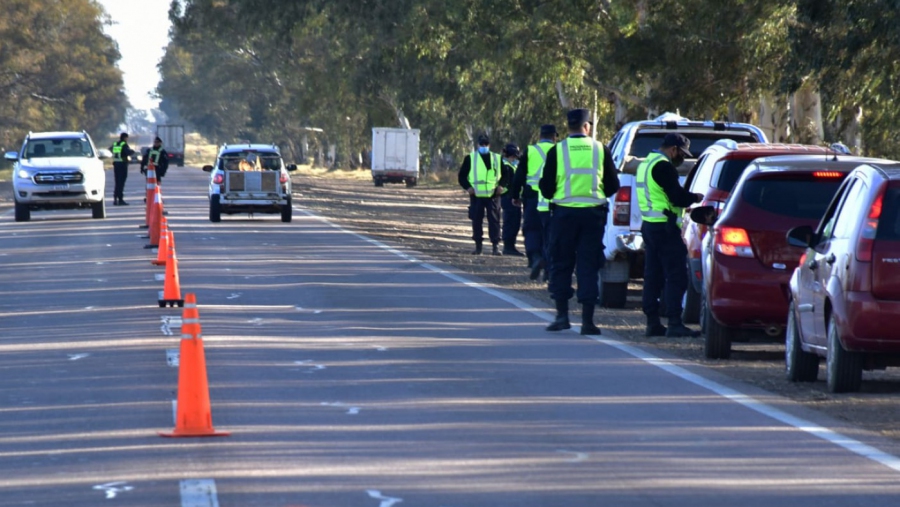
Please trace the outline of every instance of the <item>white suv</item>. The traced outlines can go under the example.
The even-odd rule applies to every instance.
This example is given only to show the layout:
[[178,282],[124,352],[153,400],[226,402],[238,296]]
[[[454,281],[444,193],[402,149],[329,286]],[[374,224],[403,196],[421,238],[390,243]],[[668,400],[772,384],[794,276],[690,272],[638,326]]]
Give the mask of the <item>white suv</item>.
[[13,182],[15,205],[15,221],[22,222],[30,220],[31,210],[91,208],[94,219],[105,219],[105,173],[103,159],[111,158],[110,150],[97,150],[87,132],[47,132],[43,133],[29,133],[20,150],[5,153],[5,159],[14,161]]
[[215,166],[209,165],[204,166],[203,171],[210,172],[209,197],[209,218],[211,222],[220,222],[222,214],[246,213],[251,214],[257,213],[280,214],[282,222],[291,222],[292,218],[291,192],[291,180],[288,172],[297,170],[296,164],[285,165],[278,147],[274,145],[252,144],[225,145],[220,149]]

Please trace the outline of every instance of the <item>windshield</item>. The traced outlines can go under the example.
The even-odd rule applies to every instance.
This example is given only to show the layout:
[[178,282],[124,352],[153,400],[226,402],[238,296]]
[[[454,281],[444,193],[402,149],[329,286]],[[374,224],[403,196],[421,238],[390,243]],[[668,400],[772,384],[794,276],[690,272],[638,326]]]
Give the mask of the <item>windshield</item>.
[[[695,158],[717,141],[723,139],[730,139],[739,142],[758,142],[749,132],[731,131],[710,131],[708,132],[696,132],[692,133],[678,132],[686,136],[690,142],[690,150]],[[636,136],[630,148],[630,155],[640,158],[645,158],[654,150],[659,149],[666,134],[674,132],[639,132]]]
[[282,167],[282,161],[280,155],[275,152],[262,152],[251,150],[246,150],[238,152],[231,152],[221,155],[218,162],[218,169],[224,170],[245,171],[280,170]]
[[23,150],[24,158],[48,158],[71,157],[94,157],[90,143],[85,138],[54,138],[52,139],[34,139],[28,141]]

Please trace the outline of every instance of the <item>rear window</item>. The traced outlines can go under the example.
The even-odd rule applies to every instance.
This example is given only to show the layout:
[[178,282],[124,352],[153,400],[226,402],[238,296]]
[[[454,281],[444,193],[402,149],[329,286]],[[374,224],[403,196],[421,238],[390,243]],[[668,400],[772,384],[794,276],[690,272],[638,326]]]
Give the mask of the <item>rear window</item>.
[[876,235],[876,239],[894,240],[900,240],[900,187],[893,185],[887,189],[884,197],[882,211],[878,224],[878,229]]
[[674,131],[646,132],[639,132],[632,143],[629,154],[641,158],[645,158],[654,150],[659,149],[666,134],[673,133],[681,133],[689,139],[690,143],[690,151],[696,157],[717,141],[723,139],[730,139],[740,142],[755,142],[759,141],[748,132],[730,131],[712,131],[701,133],[687,133]]
[[788,178],[783,177],[773,178],[756,178],[745,181],[741,194],[742,200],[746,203],[772,213],[788,217],[816,220],[821,218],[841,184],[844,178],[814,178],[810,175],[806,177]]
[[752,160],[750,159],[735,159],[733,160],[727,160],[718,162],[714,173],[718,175],[717,179],[714,175],[714,187],[727,192],[731,192],[746,168]]
[[218,168],[224,170],[241,170],[245,171],[262,170],[280,170],[282,163],[280,155],[276,152],[270,152],[249,150],[238,151],[225,153],[220,156],[219,161]]

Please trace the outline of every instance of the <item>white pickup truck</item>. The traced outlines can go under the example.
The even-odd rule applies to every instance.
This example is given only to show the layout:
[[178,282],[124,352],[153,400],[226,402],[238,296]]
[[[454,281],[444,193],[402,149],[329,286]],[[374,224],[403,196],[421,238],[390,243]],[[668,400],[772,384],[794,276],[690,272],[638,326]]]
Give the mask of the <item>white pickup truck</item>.
[[[732,139],[738,142],[768,142],[762,130],[754,125],[742,123],[703,121],[693,121],[672,113],[666,113],[654,119],[628,123],[617,132],[609,144],[615,166],[619,171],[620,190],[610,201],[610,211],[605,231],[604,242],[606,263],[600,274],[601,301],[603,306],[611,308],[621,308],[625,306],[629,279],[643,277],[643,242],[641,234],[641,216],[636,193],[635,175],[638,165],[654,150],[659,148],[666,134],[677,133],[684,135],[690,140],[690,150],[695,157],[719,139]],[[697,159],[688,159],[677,169],[683,179]]]

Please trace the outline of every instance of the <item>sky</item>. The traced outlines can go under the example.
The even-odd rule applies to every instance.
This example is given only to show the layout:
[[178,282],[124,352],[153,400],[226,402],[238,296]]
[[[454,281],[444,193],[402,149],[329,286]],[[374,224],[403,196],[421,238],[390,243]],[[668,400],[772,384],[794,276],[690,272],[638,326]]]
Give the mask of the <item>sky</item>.
[[105,28],[106,32],[117,42],[122,56],[119,65],[124,74],[125,91],[132,106],[138,109],[150,110],[158,107],[158,100],[150,97],[161,78],[156,67],[163,56],[168,40],[169,27],[168,12],[170,0],[97,0],[111,17],[114,24]]

